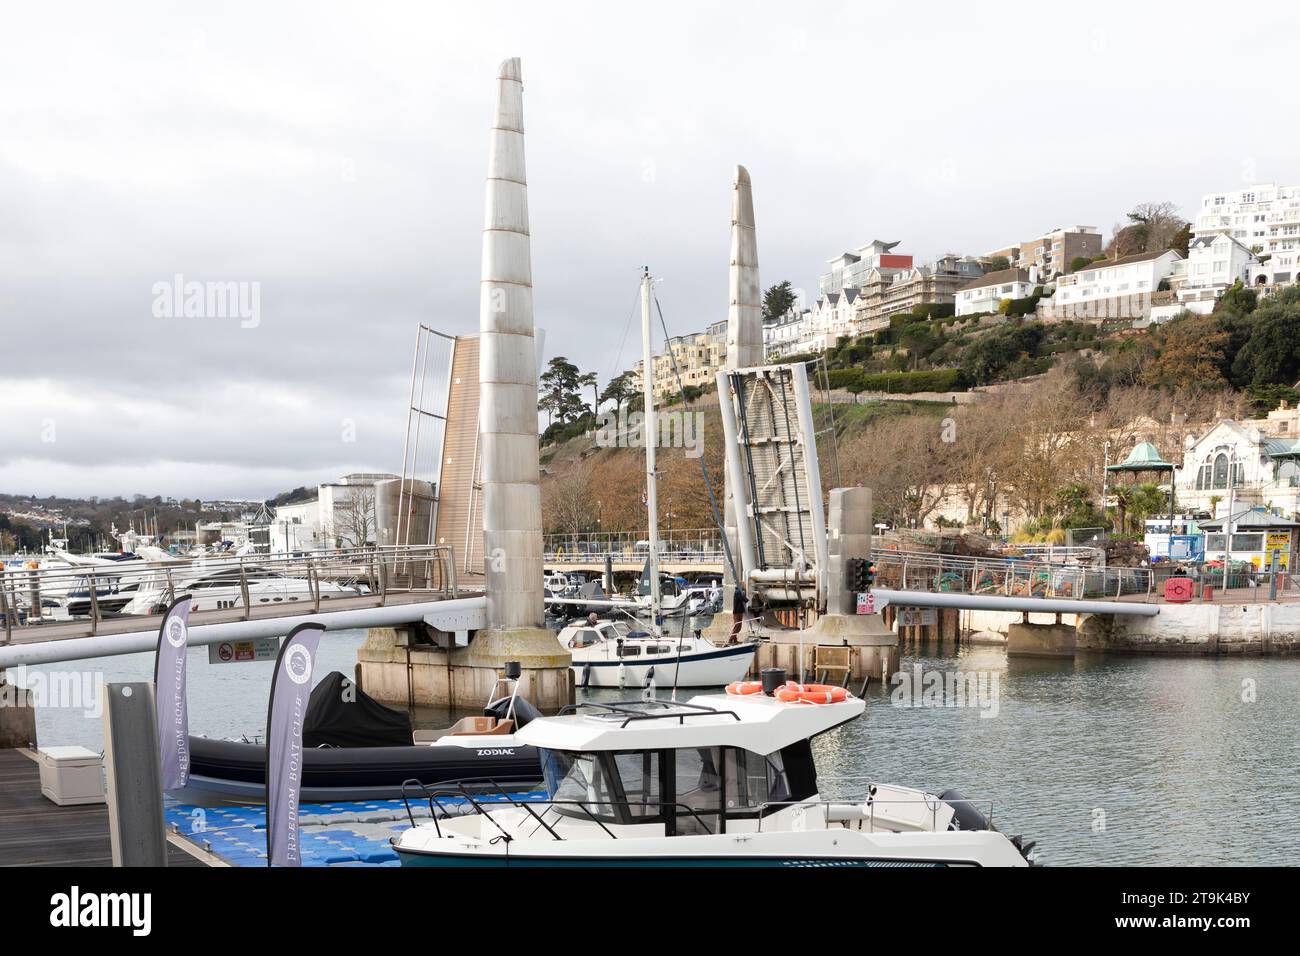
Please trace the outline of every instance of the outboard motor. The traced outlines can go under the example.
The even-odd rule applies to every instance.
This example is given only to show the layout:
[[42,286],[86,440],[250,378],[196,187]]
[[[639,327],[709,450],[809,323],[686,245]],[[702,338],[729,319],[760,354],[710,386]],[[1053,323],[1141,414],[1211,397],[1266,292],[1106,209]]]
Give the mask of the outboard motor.
[[993,829],[989,823],[987,817],[960,791],[956,789],[948,789],[939,794],[939,799],[951,806],[954,811],[954,816],[949,829],[975,831]]
[[[997,830],[983,813],[958,789],[950,789],[940,793],[938,798],[953,808],[954,816],[949,826],[949,830]],[[1034,860],[1031,855],[1037,841],[1025,841],[1020,834],[1008,838],[1025,859],[1034,866]]]
[[505,665],[504,676],[512,693],[489,702],[484,709],[484,715],[495,718],[499,721],[510,718],[513,703],[513,717],[515,728],[521,728],[541,714],[527,699],[517,694],[517,683],[522,674],[521,662],[508,660]]
[[[516,729],[521,728],[534,719],[543,715],[527,699],[517,695],[514,699],[514,719]],[[501,720],[507,719],[511,705],[511,697],[505,696],[489,703],[484,709],[484,715]]]

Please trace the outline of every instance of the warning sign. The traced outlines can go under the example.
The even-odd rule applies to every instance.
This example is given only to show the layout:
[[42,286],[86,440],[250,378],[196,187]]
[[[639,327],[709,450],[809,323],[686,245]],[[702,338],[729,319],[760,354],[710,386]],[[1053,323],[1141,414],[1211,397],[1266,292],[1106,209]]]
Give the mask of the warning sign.
[[225,642],[209,645],[209,663],[215,664],[262,661],[274,661],[279,653],[280,641],[276,637],[258,640]]

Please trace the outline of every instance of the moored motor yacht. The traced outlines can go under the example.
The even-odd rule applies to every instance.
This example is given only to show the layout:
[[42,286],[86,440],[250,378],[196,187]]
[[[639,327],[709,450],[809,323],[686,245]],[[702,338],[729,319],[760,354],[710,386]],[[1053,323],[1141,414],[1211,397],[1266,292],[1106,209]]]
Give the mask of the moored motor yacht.
[[629,630],[609,621],[585,622],[567,625],[557,633],[558,640],[571,654],[575,683],[583,687],[644,687],[651,684],[691,688],[720,687],[742,678],[751,669],[758,646],[753,643],[718,646],[703,638],[692,635],[655,635],[647,631]]
[[[819,791],[811,740],[863,714],[865,703],[839,688],[824,690],[828,703],[815,703],[823,689],[778,692],[783,673],[765,691],[698,696],[688,703],[658,700],[579,705],[554,717],[536,719],[515,735],[517,741],[540,750],[547,787],[537,798],[482,801],[455,786],[426,792],[433,820],[410,827],[392,842],[403,866],[1027,866],[1031,847],[998,831],[974,802],[953,791],[940,795],[898,786],[872,785],[860,802],[827,801]],[[474,811],[464,816],[443,812],[442,799],[467,798]]]
[[[250,605],[313,603],[318,592],[321,600],[358,596],[369,591],[363,584],[346,585],[327,580],[311,581],[304,577],[297,577],[251,565],[219,567],[176,582],[174,589],[176,595],[187,593],[193,596],[192,611],[232,608],[243,605],[246,586]],[[164,611],[171,599],[171,591],[164,585],[142,590],[121,608],[122,614],[155,614]]]

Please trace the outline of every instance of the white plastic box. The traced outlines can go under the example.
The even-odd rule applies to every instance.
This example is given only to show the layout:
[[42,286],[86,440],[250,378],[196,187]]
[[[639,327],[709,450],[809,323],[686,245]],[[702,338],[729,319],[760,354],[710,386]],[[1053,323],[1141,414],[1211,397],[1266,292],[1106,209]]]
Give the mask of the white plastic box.
[[60,806],[102,803],[106,802],[101,755],[81,746],[55,746],[39,749],[38,754],[42,795]]

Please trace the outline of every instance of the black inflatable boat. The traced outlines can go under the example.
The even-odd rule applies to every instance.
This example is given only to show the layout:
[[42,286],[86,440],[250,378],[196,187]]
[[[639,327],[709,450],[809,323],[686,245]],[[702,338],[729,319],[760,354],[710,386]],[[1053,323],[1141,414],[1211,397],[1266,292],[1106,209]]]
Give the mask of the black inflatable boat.
[[[434,742],[414,743],[408,715],[372,700],[341,674],[331,673],[313,690],[304,725],[303,803],[400,798],[404,781],[417,780],[427,786],[474,778],[484,778],[484,789],[493,789],[487,778],[505,788],[525,789],[542,781],[540,757],[535,748],[515,744],[512,730],[538,714],[525,700],[514,698],[512,725],[501,725],[511,701],[508,697],[487,705],[484,718],[470,718],[457,724]],[[188,805],[262,803],[265,798],[265,747],[258,744],[190,736],[190,785],[170,795]]]

